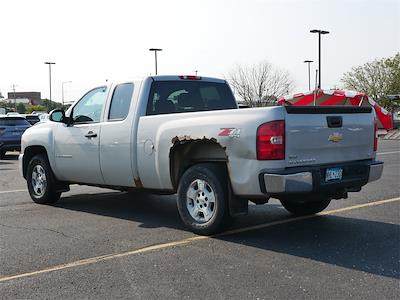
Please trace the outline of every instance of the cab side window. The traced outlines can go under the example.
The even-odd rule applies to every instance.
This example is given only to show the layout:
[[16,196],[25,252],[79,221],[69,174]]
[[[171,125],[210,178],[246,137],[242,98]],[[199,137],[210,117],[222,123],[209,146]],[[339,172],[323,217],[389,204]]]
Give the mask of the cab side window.
[[108,119],[110,121],[117,121],[124,120],[128,115],[132,97],[133,91],[133,83],[126,83],[124,84],[119,84],[114,90],[111,102]]
[[80,101],[76,105],[73,109],[73,123],[96,123],[100,122],[101,115],[102,111],[106,98],[106,93],[107,87],[100,87],[92,90],[82,97]]

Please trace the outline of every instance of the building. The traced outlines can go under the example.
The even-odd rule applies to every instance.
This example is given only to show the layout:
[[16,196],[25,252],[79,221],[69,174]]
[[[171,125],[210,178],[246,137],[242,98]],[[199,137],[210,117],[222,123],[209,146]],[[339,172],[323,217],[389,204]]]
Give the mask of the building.
[[2,100],[4,101],[11,104],[20,104],[18,103],[27,104],[31,104],[31,100],[27,98],[18,98],[14,99],[12,98],[10,99],[6,99]]
[[[8,98],[10,101],[11,99],[14,104],[14,102],[18,103],[21,102],[25,103],[26,102],[25,99],[27,99],[28,99],[29,103],[33,105],[39,105],[42,103],[41,98],[41,93],[39,92],[9,92],[8,94]],[[17,101],[20,99],[24,99],[23,101]]]

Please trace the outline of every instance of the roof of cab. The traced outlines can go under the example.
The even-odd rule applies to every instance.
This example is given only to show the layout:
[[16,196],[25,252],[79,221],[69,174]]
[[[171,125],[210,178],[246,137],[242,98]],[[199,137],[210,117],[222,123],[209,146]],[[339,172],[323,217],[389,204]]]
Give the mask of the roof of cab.
[[[180,80],[189,81],[194,79],[184,79],[179,76],[194,76],[196,75],[157,75],[155,76],[149,76],[155,81],[175,81]],[[196,76],[200,78],[198,80],[199,81],[203,81],[219,83],[225,83],[227,82],[223,79],[216,78],[210,77]]]

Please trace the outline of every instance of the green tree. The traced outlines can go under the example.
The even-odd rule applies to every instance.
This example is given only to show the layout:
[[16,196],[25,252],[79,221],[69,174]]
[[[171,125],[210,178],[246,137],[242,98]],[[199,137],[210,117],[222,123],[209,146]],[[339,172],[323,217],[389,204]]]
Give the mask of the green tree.
[[18,113],[23,114],[26,112],[26,108],[24,104],[22,103],[18,103],[16,107]]
[[27,113],[31,113],[33,111],[47,111],[47,108],[45,106],[39,105],[31,105],[33,106],[29,106],[27,109]]
[[62,108],[62,104],[61,103],[52,101],[48,99],[43,99],[42,101],[42,105],[45,106],[47,111],[50,111],[54,109]]
[[392,57],[379,59],[376,59],[363,65],[354,67],[348,72],[344,74],[341,80],[346,88],[363,92],[367,94],[387,109],[391,111],[399,107],[400,107],[400,102],[392,100],[387,96],[400,94],[400,53],[398,53]]

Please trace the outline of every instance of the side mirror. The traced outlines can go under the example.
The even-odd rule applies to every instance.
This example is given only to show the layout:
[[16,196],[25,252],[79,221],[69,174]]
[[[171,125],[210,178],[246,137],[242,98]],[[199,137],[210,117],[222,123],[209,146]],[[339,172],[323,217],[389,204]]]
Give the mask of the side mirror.
[[56,109],[52,111],[51,111],[49,115],[49,119],[50,121],[59,122],[65,122],[66,119],[64,110],[60,109]]

